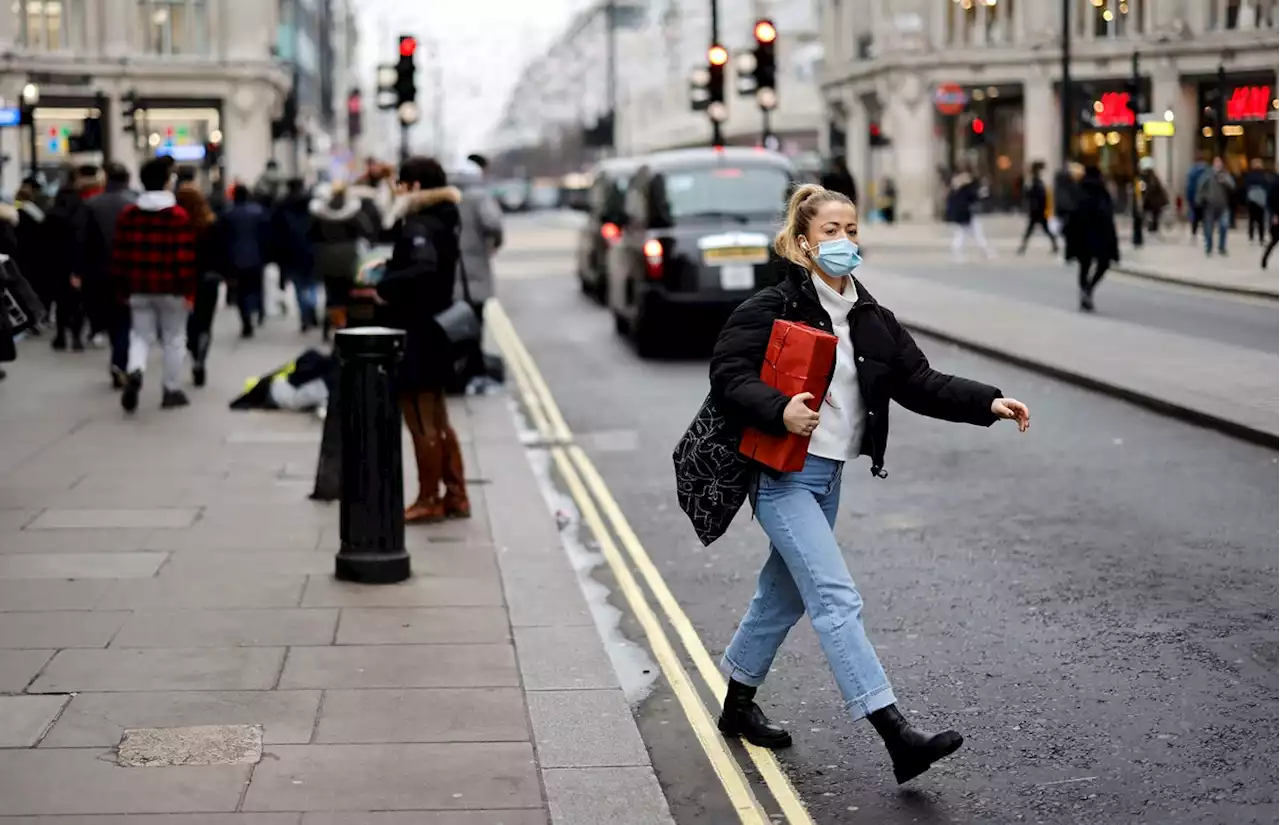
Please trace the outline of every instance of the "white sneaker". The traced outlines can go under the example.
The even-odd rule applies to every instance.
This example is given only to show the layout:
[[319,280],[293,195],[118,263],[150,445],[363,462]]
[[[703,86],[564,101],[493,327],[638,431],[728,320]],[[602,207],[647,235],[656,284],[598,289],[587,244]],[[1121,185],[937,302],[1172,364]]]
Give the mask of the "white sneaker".
[[94,349],[104,349],[108,344],[108,339],[106,333],[99,332],[91,337],[89,341],[90,347]]

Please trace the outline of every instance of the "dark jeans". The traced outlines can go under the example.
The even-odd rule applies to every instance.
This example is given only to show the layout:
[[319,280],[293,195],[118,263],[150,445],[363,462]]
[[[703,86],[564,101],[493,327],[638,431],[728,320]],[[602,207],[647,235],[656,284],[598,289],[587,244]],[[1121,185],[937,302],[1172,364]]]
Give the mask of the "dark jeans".
[[108,332],[110,344],[110,364],[113,371],[117,370],[122,374],[127,371],[131,326],[131,312],[128,304],[121,301],[113,301],[110,306]]
[[[1096,261],[1096,268],[1094,259],[1082,257],[1078,259],[1079,267],[1079,288],[1084,295],[1091,298],[1094,291],[1108,270],[1111,262],[1106,260]],[[1090,268],[1094,268],[1091,275]]]
[[200,281],[196,295],[193,310],[188,318],[187,345],[194,364],[203,367],[211,344],[211,336],[218,295],[219,281],[216,275],[205,274]]
[[1271,254],[1280,239],[1280,225],[1275,222],[1274,216],[1270,231],[1270,240],[1265,249],[1261,261],[1261,267],[1265,269]]
[[1254,239],[1256,229],[1257,240],[1261,243],[1266,240],[1266,211],[1264,206],[1250,202],[1248,204],[1248,240],[1252,242]]
[[305,331],[320,324],[317,313],[318,297],[318,283],[314,273],[292,268],[287,270],[282,268],[281,272],[282,288],[286,282],[291,282],[294,286],[295,293],[300,312],[302,329]]
[[80,341],[82,337],[85,323],[83,294],[80,289],[73,288],[68,283],[58,294],[55,305],[56,330],[56,340],[63,341],[69,336],[72,341]]
[[1032,214],[1028,216],[1028,221],[1019,250],[1020,253],[1025,252],[1028,243],[1031,236],[1037,228],[1043,229],[1044,234],[1048,236],[1051,242],[1053,250],[1056,254],[1058,248],[1057,239],[1052,232],[1049,227],[1047,219],[1043,214]]
[[1206,254],[1211,254],[1213,246],[1213,232],[1216,227],[1218,231],[1218,251],[1224,255],[1226,251],[1226,242],[1229,224],[1229,215],[1225,212],[1213,213],[1205,210],[1201,217],[1203,224],[1203,233],[1204,245]]
[[246,336],[251,335],[255,324],[260,319],[263,309],[264,272],[261,268],[231,270],[228,274],[228,281],[234,284],[237,305],[242,323],[242,335]]

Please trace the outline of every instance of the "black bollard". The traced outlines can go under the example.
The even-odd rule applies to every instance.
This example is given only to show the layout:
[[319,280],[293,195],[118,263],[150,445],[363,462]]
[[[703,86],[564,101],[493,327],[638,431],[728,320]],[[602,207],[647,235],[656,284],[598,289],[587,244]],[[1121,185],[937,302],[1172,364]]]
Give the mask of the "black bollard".
[[335,341],[340,364],[338,396],[340,409],[342,451],[340,517],[340,548],[335,561],[335,576],[340,580],[364,583],[396,583],[411,576],[410,558],[404,546],[404,514],[400,411],[394,395],[393,379],[404,348],[405,332],[381,327],[364,327],[337,331]]

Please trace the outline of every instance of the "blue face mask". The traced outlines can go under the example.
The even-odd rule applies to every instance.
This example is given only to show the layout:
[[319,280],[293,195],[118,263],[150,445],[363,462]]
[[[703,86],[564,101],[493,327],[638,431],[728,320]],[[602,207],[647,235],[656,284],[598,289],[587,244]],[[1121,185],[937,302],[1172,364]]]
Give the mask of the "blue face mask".
[[813,256],[819,267],[828,275],[839,278],[851,276],[854,270],[860,265],[861,261],[858,246],[846,237],[823,241],[818,245],[817,252]]

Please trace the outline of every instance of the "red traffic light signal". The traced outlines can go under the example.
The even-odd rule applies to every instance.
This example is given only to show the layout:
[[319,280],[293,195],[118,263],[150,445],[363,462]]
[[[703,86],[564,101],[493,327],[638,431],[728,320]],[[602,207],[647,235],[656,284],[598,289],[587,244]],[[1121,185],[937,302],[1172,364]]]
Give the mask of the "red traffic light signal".
[[974,134],[980,135],[985,132],[985,122],[980,118],[974,118],[971,125],[972,130]]
[[776,28],[772,22],[767,20],[761,20],[756,23],[754,29],[754,35],[757,42],[762,43],[771,43],[776,40],[777,34]]
[[717,45],[713,45],[707,50],[708,62],[713,66],[723,66],[727,63],[729,55],[727,51],[723,46]]
[[417,43],[416,38],[412,36],[401,36],[399,44],[399,52],[402,57],[412,57],[416,54]]

